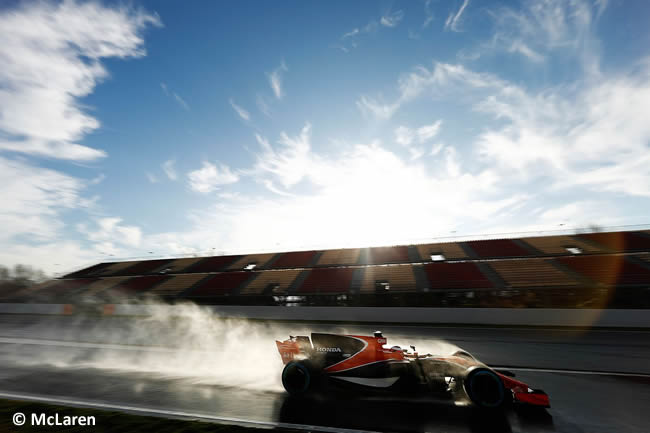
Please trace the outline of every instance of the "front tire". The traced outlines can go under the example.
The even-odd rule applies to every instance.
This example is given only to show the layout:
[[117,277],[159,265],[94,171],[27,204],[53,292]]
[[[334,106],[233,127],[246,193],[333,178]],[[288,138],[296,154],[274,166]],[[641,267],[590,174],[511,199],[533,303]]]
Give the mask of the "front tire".
[[314,374],[313,370],[307,362],[303,361],[292,361],[286,364],[282,372],[282,383],[286,391],[292,396],[301,396],[306,394],[314,388]]
[[484,409],[497,409],[504,405],[506,399],[505,387],[502,381],[497,374],[490,370],[485,368],[477,368],[468,374],[464,381],[464,387],[467,394],[471,401],[477,406]]

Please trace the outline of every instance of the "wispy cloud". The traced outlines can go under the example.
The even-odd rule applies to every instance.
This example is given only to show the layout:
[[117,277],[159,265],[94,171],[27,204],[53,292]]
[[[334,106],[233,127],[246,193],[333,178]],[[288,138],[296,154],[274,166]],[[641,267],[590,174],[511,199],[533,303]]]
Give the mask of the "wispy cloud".
[[359,28],[355,28],[349,32],[346,33],[341,36],[341,40],[358,35],[360,32]]
[[103,173],[100,173],[99,175],[89,181],[90,185],[96,185],[104,181],[106,177]]
[[274,94],[277,99],[280,100],[284,97],[284,90],[282,86],[284,84],[282,83],[283,73],[288,72],[288,68],[283,60],[282,61],[279,67],[278,67],[270,73],[266,75],[268,75],[269,83]]
[[385,120],[390,119],[399,108],[401,103],[399,102],[391,104],[381,102],[374,98],[362,95],[356,103],[357,107],[364,115],[374,117],[378,119]]
[[595,30],[597,22],[607,5],[607,1],[595,3],[583,0],[568,2],[560,0],[547,0],[543,5],[535,3],[524,3],[521,8],[503,7],[487,11],[494,23],[494,32],[491,38],[477,47],[463,50],[462,57],[474,59],[493,52],[503,51],[524,56],[529,61],[540,63],[554,58],[554,53],[563,52],[563,58],[569,58],[578,62],[584,72],[593,77],[599,74],[600,49]]
[[419,39],[422,31],[430,26],[434,19],[434,14],[431,7],[432,0],[426,0],[424,3],[424,20],[419,30],[416,31],[412,29],[409,29],[408,34],[409,39]]
[[173,159],[171,159],[164,162],[161,167],[166,175],[170,180],[177,180],[178,176],[175,167],[175,162],[177,162]]
[[[428,169],[410,157],[404,160],[375,141],[368,144],[355,144],[340,152],[324,154],[315,151],[311,144],[312,127],[307,123],[298,134],[281,133],[277,146],[261,135],[256,136],[260,148],[253,171],[245,173],[276,194],[269,199],[255,195],[242,195],[229,202],[219,204],[214,210],[196,217],[201,224],[193,229],[197,232],[211,226],[230,227],[220,239],[221,245],[236,245],[240,248],[259,248],[259,244],[272,245],[277,249],[297,247],[295,239],[300,239],[302,245],[343,246],[375,245],[391,241],[385,238],[377,239],[382,227],[391,227],[392,236],[402,241],[447,232],[472,219],[494,217],[501,210],[527,199],[519,194],[496,198],[492,194],[497,177],[490,169],[472,174],[464,166],[462,157],[452,150],[446,151],[443,157],[436,159],[434,169]],[[403,208],[409,208],[413,216],[409,224],[395,224]],[[273,221],[273,230],[262,230],[263,221]],[[377,213],[376,203],[390,202],[392,206],[384,207]],[[435,190],[435,200],[422,200]],[[423,138],[432,133],[423,130]],[[310,187],[310,194],[301,192]],[[313,230],[314,225],[321,228],[317,231]]]
[[80,180],[54,170],[40,168],[23,161],[0,157],[0,182],[3,186],[0,190],[0,201],[2,205],[0,209],[0,241],[4,242],[16,237],[27,237],[33,240],[53,240],[57,238],[59,230],[64,226],[61,215],[65,210],[83,207],[81,194],[85,186]]
[[216,165],[204,160],[201,168],[188,173],[188,181],[191,189],[200,193],[209,193],[218,189],[222,185],[231,184],[237,182],[240,177],[227,166],[222,164]]
[[426,0],[424,7],[425,15],[425,19],[422,25],[422,28],[426,28],[432,23],[434,19],[434,15],[432,10],[431,9],[431,0]]
[[158,183],[159,180],[158,179],[155,175],[149,172],[145,172],[145,174],[149,182],[153,184]]
[[252,173],[263,174],[270,174],[276,177],[286,189],[298,183],[306,176],[308,171],[312,168],[314,162],[310,159],[311,149],[310,139],[311,137],[311,126],[308,122],[303,128],[299,136],[295,137],[291,137],[282,131],[279,142],[281,146],[279,150],[274,149],[266,138],[256,134],[255,136],[262,150],[257,156],[256,162]]
[[[397,127],[394,131],[396,142],[404,147],[409,151],[412,160],[417,159],[425,155],[425,151],[422,145],[435,137],[439,132],[442,124],[442,120],[438,120],[432,124],[422,126],[418,128],[414,129],[404,126]],[[439,150],[434,153],[433,150],[430,154],[434,155],[438,153]]]
[[451,12],[445,22],[444,29],[447,30],[451,30],[456,32],[460,31],[458,26],[459,26],[462,15],[468,5],[469,0],[464,0],[457,12]]
[[265,115],[269,117],[271,117],[271,110],[270,105],[265,96],[259,93],[256,97],[256,105],[260,111],[261,112]]
[[380,20],[380,24],[386,27],[395,27],[401,22],[404,17],[404,13],[401,9],[392,13],[387,14],[382,16]]
[[91,228],[85,223],[81,223],[77,225],[77,230],[86,236],[89,241],[100,243],[121,244],[130,247],[138,247],[142,240],[142,232],[140,228],[136,226],[126,225],[122,224],[122,219],[118,217],[105,217],[95,219],[94,223],[95,229]]
[[377,19],[372,19],[365,25],[360,27],[356,27],[350,31],[345,33],[339,38],[341,42],[330,46],[347,53],[352,49],[357,47],[358,45],[356,41],[362,35],[377,33],[382,27],[389,28],[393,28],[398,26],[404,18],[404,12],[400,10],[393,12],[389,12]]
[[169,89],[166,83],[161,82],[160,85],[163,92],[166,96],[170,97],[175,100],[177,104],[186,110],[189,110],[189,106],[183,98],[175,92],[170,90]]
[[126,7],[115,9],[107,8],[98,3],[79,3],[71,0],[60,2],[26,2],[15,8],[4,8],[0,13],[0,108],[0,150],[4,150],[54,158],[76,160],[92,160],[106,156],[105,151],[78,144],[83,137],[100,126],[100,122],[85,111],[79,100],[92,92],[97,84],[108,75],[101,62],[103,58],[141,57],[145,55],[141,33],[148,25],[161,23],[157,16]]
[[417,66],[410,72],[400,75],[398,82],[398,96],[391,102],[387,102],[363,95],[355,103],[363,115],[375,117],[380,120],[388,120],[405,104],[419,97],[424,93],[438,94],[445,91],[444,84],[456,84],[460,82],[468,82],[477,87],[487,87],[495,80],[499,81],[497,77],[487,74],[482,74],[469,71],[462,66],[443,63],[435,63],[434,67],[430,70],[422,66]]
[[250,120],[250,114],[247,110],[240,106],[236,104],[232,98],[231,99],[230,97],[229,102],[231,106],[235,111],[243,120],[248,121]]

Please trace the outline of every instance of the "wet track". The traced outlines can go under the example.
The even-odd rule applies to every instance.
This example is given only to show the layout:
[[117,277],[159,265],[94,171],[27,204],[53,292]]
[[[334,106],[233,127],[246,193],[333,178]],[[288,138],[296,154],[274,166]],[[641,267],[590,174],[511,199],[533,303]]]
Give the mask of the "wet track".
[[[327,426],[351,429],[389,431],[417,431],[628,432],[648,432],[650,424],[650,333],[642,331],[577,331],[482,328],[446,328],[382,327],[390,341],[413,341],[425,348],[427,340],[440,339],[468,350],[487,364],[511,366],[521,380],[546,391],[551,396],[551,410],[526,413],[509,411],[499,415],[484,414],[468,407],[455,406],[452,402],[410,401],[372,398],[343,400],[293,401],[275,386],[257,388],[249,382],[246,386],[224,385],[219,378],[205,381],[198,375],[173,373],[151,367],[132,369],[111,362],[128,356],[131,360],[158,352],[163,361],[178,354],[179,349],[153,341],[138,341],[142,346],[124,345],[125,319],[80,319],[61,317],[0,316],[0,392],[26,394],[194,413],[252,420]],[[271,340],[268,353],[279,376],[281,364]],[[284,323],[273,329],[279,339],[285,337],[293,327]],[[86,363],[98,350],[107,362],[100,365]],[[365,333],[372,331],[367,326],[348,326],[345,331]],[[324,325],[312,325],[311,329],[325,331],[337,329]],[[237,354],[233,352],[230,368],[237,369]],[[594,374],[600,372],[623,372],[634,375]],[[521,366],[543,371],[518,370]],[[220,348],[205,348],[206,353]],[[549,369],[579,372],[544,371]],[[259,359],[260,365],[269,359]]]

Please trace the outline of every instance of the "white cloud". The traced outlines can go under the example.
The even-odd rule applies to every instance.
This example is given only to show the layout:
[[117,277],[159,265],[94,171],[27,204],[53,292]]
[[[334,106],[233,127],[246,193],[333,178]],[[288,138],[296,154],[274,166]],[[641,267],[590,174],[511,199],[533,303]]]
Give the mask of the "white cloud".
[[89,229],[86,223],[81,223],[77,225],[77,230],[86,236],[89,241],[102,244],[104,246],[118,244],[128,247],[136,247],[140,246],[142,239],[142,233],[140,228],[136,226],[122,225],[122,218],[114,217],[96,218],[94,222],[97,229]]
[[109,9],[98,3],[83,3],[67,0],[58,3],[30,2],[0,12],[0,123],[0,149],[56,158],[78,160],[91,160],[105,156],[105,152],[75,143],[100,126],[99,121],[85,112],[79,100],[92,92],[97,83],[108,75],[100,60],[104,57],[139,57],[145,54],[141,32],[149,24],[159,25],[158,17],[130,8]]
[[[409,151],[412,160],[420,158],[426,153],[422,145],[424,143],[434,138],[439,132],[442,122],[443,121],[439,120],[430,125],[425,125],[416,129],[412,129],[405,126],[399,126],[394,131],[396,142],[404,147]],[[434,153],[433,151],[429,154],[434,155],[438,153],[439,150]],[[414,141],[421,145],[413,145]]]
[[168,86],[164,83],[160,83],[161,88],[166,96],[173,98],[180,107],[186,110],[189,110],[190,108],[186,101],[179,95],[176,92],[169,90]]
[[444,28],[446,30],[451,30],[456,32],[460,31],[458,27],[463,13],[468,5],[469,0],[464,0],[458,11],[456,13],[452,12],[449,15],[445,23]]
[[380,102],[373,98],[362,95],[356,104],[360,111],[365,115],[374,117],[378,119],[385,120],[390,119],[393,115],[400,107],[400,103],[390,104]]
[[282,77],[284,73],[288,71],[288,69],[284,61],[282,61],[280,66],[270,73],[266,75],[268,75],[269,83],[271,87],[276,98],[280,101],[284,96],[284,90],[282,86]]
[[460,65],[455,65],[437,62],[431,70],[421,66],[417,66],[410,72],[401,75],[398,80],[398,97],[392,102],[381,102],[376,99],[363,95],[355,102],[358,108],[365,116],[373,116],[380,120],[390,119],[403,105],[421,96],[425,93],[438,97],[450,93],[459,86],[469,86],[473,88],[487,88],[504,81],[490,74],[473,72]]
[[431,0],[426,0],[425,5],[424,3],[425,15],[425,19],[422,25],[423,29],[428,27],[433,21],[434,19],[434,15],[430,7],[431,5]]
[[[645,113],[650,112],[650,60],[643,60],[631,72],[599,77],[597,81],[588,80],[545,88],[532,92],[492,74],[472,71],[460,65],[436,63],[431,70],[420,66],[398,79],[399,94],[394,101],[369,107],[367,98],[358,102],[360,107],[380,118],[388,118],[405,104],[425,94],[440,100],[451,99],[500,122],[487,127],[475,138],[474,147],[485,163],[496,164],[523,183],[541,176],[551,178],[550,186],[566,188],[586,187],[592,190],[650,197],[650,165],[646,163],[650,154],[650,124],[645,119]],[[395,132],[398,143],[415,143],[416,131],[402,128]],[[424,136],[435,131],[434,124],[423,130]]]
[[103,173],[100,173],[99,175],[92,179],[91,179],[89,183],[92,185],[96,185],[104,181],[106,177]]
[[0,263],[6,266],[13,266],[17,264],[27,264],[42,270],[51,276],[59,276],[65,273],[98,263],[102,258],[94,251],[84,247],[79,242],[71,241],[60,241],[46,241],[35,244],[31,244],[23,242],[8,242],[3,244],[3,248],[0,249]]
[[271,117],[271,111],[269,103],[264,95],[258,94],[256,98],[256,104],[259,110],[265,115],[269,117]]
[[177,180],[178,176],[175,167],[175,161],[176,160],[172,159],[164,162],[161,167],[167,176],[170,180]]
[[372,19],[364,26],[360,27],[356,27],[350,31],[343,34],[339,39],[342,43],[331,46],[336,48],[346,53],[358,46],[357,41],[362,35],[373,34],[377,33],[382,27],[393,28],[400,24],[404,17],[404,12],[401,10],[393,12],[389,12],[378,19]]
[[404,17],[404,13],[402,10],[398,10],[398,11],[382,16],[380,20],[380,24],[386,27],[395,27],[401,22]]
[[235,111],[243,120],[248,121],[250,120],[250,113],[242,107],[238,105],[234,102],[232,98],[231,99],[230,97],[229,102],[231,106]]
[[414,135],[413,130],[409,128],[404,126],[400,126],[394,130],[395,135],[395,141],[399,144],[406,146],[410,145],[414,139]]
[[234,183],[239,180],[239,176],[235,173],[233,173],[227,165],[219,164],[218,166],[207,161],[204,161],[201,168],[188,173],[188,179],[190,187],[193,190],[202,193],[208,193],[217,189],[222,185]]
[[[93,210],[93,200],[87,200],[81,195],[85,187],[81,180],[54,170],[41,168],[20,160],[16,160],[0,157],[0,182],[3,186],[0,190],[0,227],[0,263],[9,267],[19,263],[31,265],[50,273],[59,273],[97,259],[93,251],[78,242],[63,239],[62,233],[67,227],[65,221],[68,212]],[[101,180],[100,176],[87,183],[94,184]]]
[[291,137],[282,131],[279,142],[282,146],[277,150],[272,147],[267,139],[256,133],[256,138],[262,149],[262,153],[258,154],[253,173],[264,175],[274,175],[284,187],[288,188],[300,182],[312,169],[314,165],[314,161],[312,160],[310,139],[311,137],[311,124],[306,124],[298,137]]
[[[256,250],[266,247],[278,250],[312,246],[325,247],[376,245],[424,238],[463,226],[471,221],[496,218],[501,210],[526,200],[526,196],[518,194],[495,196],[498,177],[488,169],[471,175],[463,168],[462,158],[451,150],[436,162],[438,168],[432,169],[413,161],[402,159],[376,142],[351,146],[336,154],[326,155],[315,152],[311,145],[311,127],[307,124],[296,137],[282,132],[279,145],[276,149],[263,136],[256,136],[261,148],[255,170],[246,173],[277,194],[270,199],[254,195],[239,196],[229,201],[217,203],[212,210],[194,214],[192,231],[177,237],[200,249],[216,243],[229,251]],[[402,224],[404,208],[409,210],[409,224]],[[268,221],[273,222],[273,230],[268,230]],[[204,232],[204,240],[194,233]],[[306,188],[311,188],[308,194],[300,193]],[[214,227],[228,227],[217,232]]]
[[181,98],[177,93],[173,93],[173,96],[176,101],[180,106],[186,110],[189,110],[189,106],[184,99]]
[[556,186],[569,187],[583,185],[595,190],[649,197],[650,193],[650,127],[643,114],[650,110],[650,62],[644,62],[643,66],[630,73],[603,78],[597,83],[587,82],[574,87],[560,86],[533,93],[509,83],[494,83],[486,95],[474,108],[507,122],[502,128],[492,127],[480,134],[477,142],[481,155],[515,171],[522,177],[553,176]]
[[513,40],[507,50],[509,52],[514,53],[518,53],[526,57],[531,61],[538,63],[545,61],[545,57],[532,49],[530,47],[520,40]]
[[361,31],[357,28],[354,28],[353,30],[342,35],[341,37],[342,41],[344,39],[358,35],[360,32]]
[[0,242],[6,242],[18,237],[26,237],[33,240],[45,241],[55,239],[58,233],[64,226],[63,219],[61,215],[64,211],[83,206],[82,200],[80,196],[84,186],[78,179],[50,169],[45,169],[17,160],[8,159],[0,157],[0,201],[1,205],[0,210]]
[[439,154],[445,146],[445,144],[443,143],[434,143],[429,154],[431,156],[435,156]]
[[438,120],[431,125],[425,125],[417,129],[417,134],[420,144],[426,142],[437,136],[440,130],[442,124],[442,120]]
[[497,50],[521,55],[530,61],[540,63],[555,58],[552,54],[562,52],[562,59],[577,60],[586,74],[595,76],[599,75],[599,44],[595,35],[595,24],[607,6],[607,2],[594,2],[579,0],[569,2],[561,0],[547,0],[543,2],[525,2],[520,10],[505,6],[495,10],[488,10],[489,15],[494,19],[494,34],[490,41],[481,44],[479,48],[464,55],[469,58],[477,58],[486,53]]
[[153,183],[158,183],[159,180],[158,179],[155,175],[149,172],[145,172],[145,174],[150,183],[155,184]]

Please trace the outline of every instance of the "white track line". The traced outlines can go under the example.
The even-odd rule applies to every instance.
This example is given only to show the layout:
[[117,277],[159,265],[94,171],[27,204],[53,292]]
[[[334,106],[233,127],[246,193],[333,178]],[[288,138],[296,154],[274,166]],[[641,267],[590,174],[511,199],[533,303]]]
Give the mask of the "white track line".
[[612,376],[633,377],[639,377],[650,378],[650,374],[638,373],[609,372],[603,371],[576,370],[566,369],[539,368],[517,367],[510,367],[506,366],[502,367],[496,366],[491,366],[494,370],[524,371],[550,373],[576,374],[587,375]]
[[216,416],[205,414],[181,411],[147,408],[135,406],[79,400],[41,395],[11,393],[0,391],[0,398],[19,400],[32,401],[78,407],[103,409],[120,411],[139,414],[144,416],[148,415],[153,416],[192,420],[198,420],[217,423],[228,424],[236,424],[252,426],[256,426],[262,428],[282,428],[307,431],[312,431],[338,433],[375,433],[370,431],[320,426],[264,421],[250,420],[237,418]]

